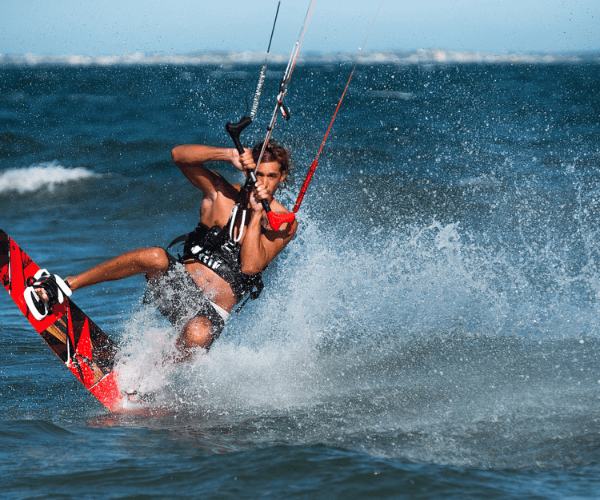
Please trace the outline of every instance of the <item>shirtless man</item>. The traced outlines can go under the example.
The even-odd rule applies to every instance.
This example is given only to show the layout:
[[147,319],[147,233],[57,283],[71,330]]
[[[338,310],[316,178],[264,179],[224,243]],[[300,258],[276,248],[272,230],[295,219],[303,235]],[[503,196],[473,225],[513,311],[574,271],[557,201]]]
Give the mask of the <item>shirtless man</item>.
[[164,249],[157,247],[141,248],[127,252],[76,276],[62,280],[56,275],[38,276],[25,293],[30,309],[36,308],[38,314],[46,314],[61,296],[94,284],[145,274],[147,281],[147,295],[154,301],[158,308],[181,332],[176,344],[181,354],[179,361],[187,359],[200,349],[208,349],[221,332],[233,308],[249,293],[255,298],[262,288],[261,274],[292,238],[297,227],[296,221],[285,224],[278,232],[271,228],[261,202],[266,199],[274,213],[289,212],[272,197],[287,176],[290,153],[272,141],[266,149],[256,174],[257,182],[253,189],[230,183],[215,172],[204,167],[206,162],[219,161],[229,162],[240,171],[254,170],[262,147],[262,142],[241,155],[234,148],[219,148],[202,145],[181,145],[172,150],[172,159],[188,180],[203,193],[198,228],[178,240],[184,242],[183,254],[177,260]]

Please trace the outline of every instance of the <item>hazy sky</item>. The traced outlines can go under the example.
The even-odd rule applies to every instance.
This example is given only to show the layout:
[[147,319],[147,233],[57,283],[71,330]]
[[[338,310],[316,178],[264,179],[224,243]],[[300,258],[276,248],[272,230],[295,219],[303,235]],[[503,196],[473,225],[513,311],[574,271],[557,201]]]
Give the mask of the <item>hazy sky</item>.
[[[183,54],[201,51],[265,51],[277,5],[275,0],[0,0],[0,54],[19,55],[30,53],[41,55],[77,54],[86,55],[118,55],[128,52]],[[600,52],[600,0],[415,0],[405,1],[383,0],[381,10],[366,47],[366,51],[432,49],[502,52]],[[380,0],[317,0],[302,50],[321,52],[355,52],[363,42]],[[283,0],[271,52],[288,53],[297,37],[308,5],[308,0]]]

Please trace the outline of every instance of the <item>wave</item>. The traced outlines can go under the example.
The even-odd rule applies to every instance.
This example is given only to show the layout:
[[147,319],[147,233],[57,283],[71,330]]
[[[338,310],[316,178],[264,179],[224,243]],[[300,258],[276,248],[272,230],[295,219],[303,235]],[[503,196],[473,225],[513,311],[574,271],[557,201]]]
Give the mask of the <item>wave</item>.
[[37,164],[24,168],[10,169],[0,173],[0,194],[16,191],[19,194],[31,193],[42,189],[46,189],[50,191],[54,190],[55,186],[67,183],[100,176],[82,167],[71,168],[67,168],[61,165],[55,160],[51,162],[45,162]]
[[[52,55],[38,55],[30,53],[23,55],[14,55],[0,54],[0,66],[22,66],[31,67],[48,65],[71,66],[77,67],[86,66],[140,66],[169,65],[180,66],[206,65],[263,64],[265,56],[265,52],[201,52],[178,55],[160,53],[146,54],[140,52],[117,55],[97,55],[89,56],[72,54]],[[498,53],[478,51],[434,50],[419,49],[415,51],[384,51],[363,53],[359,62],[363,65],[388,64],[410,65],[429,64],[563,64],[600,63],[600,53]],[[298,64],[324,64],[352,62],[356,59],[357,53],[318,54],[311,53],[298,55]],[[288,54],[269,54],[269,61],[273,64],[285,64],[288,60]]]

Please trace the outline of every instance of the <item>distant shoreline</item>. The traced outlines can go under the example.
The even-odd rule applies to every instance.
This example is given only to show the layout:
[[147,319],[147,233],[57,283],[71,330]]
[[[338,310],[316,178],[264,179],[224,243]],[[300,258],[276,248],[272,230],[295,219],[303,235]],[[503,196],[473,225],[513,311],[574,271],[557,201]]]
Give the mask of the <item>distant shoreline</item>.
[[[120,66],[152,66],[161,65],[184,66],[219,65],[248,65],[263,64],[265,56],[265,52],[201,52],[179,55],[173,55],[160,53],[146,54],[138,52],[118,55],[107,55],[89,56],[68,54],[60,55],[37,55],[33,54],[17,55],[0,54],[0,66],[31,67],[51,65],[56,66],[78,67],[95,66],[101,67]],[[498,53],[479,51],[433,50],[420,49],[415,51],[393,51],[365,52],[360,59],[362,65],[388,64],[409,65],[432,64],[567,64],[600,63],[600,53],[542,53],[538,52],[524,53]],[[354,62],[358,53],[317,54],[309,53],[299,55],[298,64],[337,64]],[[289,56],[285,54],[269,54],[269,64],[286,64]]]

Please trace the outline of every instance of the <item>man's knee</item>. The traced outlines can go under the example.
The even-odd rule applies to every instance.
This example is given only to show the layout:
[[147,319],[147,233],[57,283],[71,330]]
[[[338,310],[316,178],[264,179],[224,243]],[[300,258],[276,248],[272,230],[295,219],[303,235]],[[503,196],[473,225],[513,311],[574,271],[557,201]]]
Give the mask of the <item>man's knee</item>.
[[141,256],[141,263],[146,269],[146,274],[149,279],[155,279],[161,276],[167,269],[169,265],[169,260],[166,251],[159,247],[149,247],[138,249]]
[[212,325],[207,318],[193,318],[187,322],[183,329],[180,337],[178,341],[178,347],[181,350],[192,350],[198,348],[208,349],[213,341],[212,329]]
[[155,265],[154,267],[162,267],[166,268],[169,263],[168,258],[166,252],[163,248],[157,247],[148,247],[140,249],[143,254],[146,261]]

